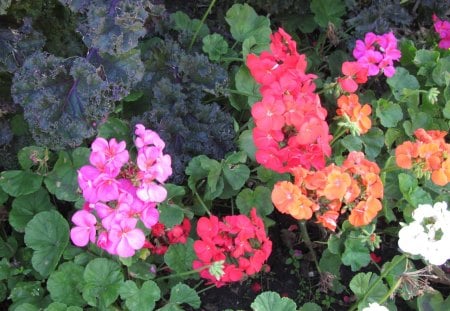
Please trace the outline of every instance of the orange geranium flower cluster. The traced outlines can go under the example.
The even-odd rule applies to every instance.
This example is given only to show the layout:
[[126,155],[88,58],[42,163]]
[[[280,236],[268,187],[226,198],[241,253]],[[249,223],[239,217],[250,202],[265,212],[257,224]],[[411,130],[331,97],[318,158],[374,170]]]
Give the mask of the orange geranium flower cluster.
[[286,181],[281,181],[275,184],[271,197],[276,208],[282,213],[289,214],[299,220],[309,220],[315,215],[318,223],[334,232],[336,228],[339,215],[343,214],[350,209],[349,222],[357,227],[369,224],[377,215],[382,208],[383,185],[379,176],[380,170],[377,164],[366,159],[362,152],[352,151],[341,166],[331,164],[320,170],[312,171],[299,166],[290,170],[294,177],[294,182]]
[[402,168],[407,169],[411,169],[420,177],[426,176],[427,178],[431,178],[432,182],[440,186],[444,186],[450,182],[450,144],[446,143],[444,138],[448,133],[444,131],[434,130],[425,130],[422,127],[414,132],[415,137],[417,138],[415,142],[407,141],[397,147],[395,151],[397,165]]
[[338,107],[336,112],[338,116],[343,116],[346,121],[342,125],[349,127],[353,134],[359,135],[367,133],[370,128],[371,128],[372,124],[370,117],[372,110],[370,105],[368,104],[361,105],[359,102],[359,97],[355,94],[351,94],[349,95],[343,95],[339,97],[337,101]]

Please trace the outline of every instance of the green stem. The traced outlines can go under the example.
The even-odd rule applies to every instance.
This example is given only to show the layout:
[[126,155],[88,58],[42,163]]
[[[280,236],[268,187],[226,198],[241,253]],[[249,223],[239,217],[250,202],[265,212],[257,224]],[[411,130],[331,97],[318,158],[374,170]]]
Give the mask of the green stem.
[[321,274],[321,270],[319,266],[316,253],[312,246],[312,243],[309,236],[306,225],[306,221],[299,221],[300,228],[301,232],[301,236],[303,240],[307,246],[311,254],[317,270],[319,274]]
[[199,201],[201,205],[204,209],[208,215],[209,216],[211,216],[211,213],[206,205],[201,198],[197,191],[194,191],[194,193],[196,197]]
[[206,291],[212,288],[217,287],[215,286],[217,285],[213,284],[209,286],[197,291],[197,294],[201,294],[201,293]]
[[221,57],[220,60],[222,61],[226,61],[224,62],[228,61],[233,62],[231,61],[242,62],[244,61],[242,58],[234,57]]
[[346,133],[348,129],[344,127],[339,127],[336,135],[334,135],[332,141],[330,143],[331,146],[335,143],[337,139],[339,139],[342,135]]
[[215,4],[216,0],[212,0],[207,10],[203,16],[189,44],[188,49],[190,51],[196,39],[201,28],[204,24],[207,17],[210,13],[212,9]]
[[[370,296],[370,294],[382,280],[383,279],[389,274],[391,270],[397,266],[400,262],[407,259],[407,258],[403,253],[402,255],[398,257],[387,266],[382,272],[375,282],[373,282],[366,292],[363,298],[357,301],[353,304],[349,310],[350,311],[357,309],[359,302],[364,301]],[[380,304],[386,300],[396,289],[401,284],[397,284],[400,282],[397,282],[389,291],[379,302]]]
[[251,97],[255,97],[258,96],[252,93],[240,91],[232,89],[227,89],[225,90],[231,93],[245,96]]
[[206,265],[206,266],[196,269],[184,272],[182,272],[165,276],[161,277],[155,279],[155,281],[159,281],[169,279],[180,277],[182,277],[192,275],[201,272],[201,271],[206,269],[209,268],[209,265]]

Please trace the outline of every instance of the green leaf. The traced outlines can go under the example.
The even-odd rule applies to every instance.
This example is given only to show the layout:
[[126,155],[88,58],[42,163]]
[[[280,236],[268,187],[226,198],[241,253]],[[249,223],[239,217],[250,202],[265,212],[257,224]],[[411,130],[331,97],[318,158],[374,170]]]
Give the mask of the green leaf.
[[21,136],[30,135],[29,131],[29,127],[27,121],[25,121],[23,114],[16,114],[16,115],[12,117],[10,122],[11,126],[11,129],[14,135]]
[[37,191],[41,187],[43,177],[39,175],[35,174],[31,172],[18,170],[12,170],[8,171],[4,171],[0,173],[0,187],[7,193],[12,196],[17,197],[22,195],[26,195]]
[[345,244],[345,249],[342,255],[342,261],[345,265],[350,266],[352,271],[357,271],[363,267],[367,266],[371,261],[369,249],[366,246],[356,235],[351,234],[345,241],[344,246]]
[[341,0],[312,0],[310,4],[310,8],[314,15],[314,19],[318,25],[324,28],[327,28],[329,23],[331,23],[336,26],[340,26],[342,22],[341,18],[345,13],[345,3]]
[[129,127],[127,123],[121,119],[116,118],[112,117],[108,117],[106,122],[99,126],[98,132],[98,136],[108,139],[115,138],[118,142],[122,141],[126,141],[128,146],[132,143],[131,138],[130,131]]
[[134,281],[129,280],[124,282],[120,288],[119,292],[122,299],[125,299],[125,304],[130,311],[153,310],[156,302],[160,299],[161,294],[158,285],[154,282],[150,280],[145,281],[139,289]]
[[247,58],[248,54],[258,54],[258,55],[264,51],[269,50],[270,46],[269,41],[258,41],[258,39],[253,36],[250,36],[243,41],[242,48],[242,56],[244,60]]
[[275,311],[273,310],[282,311],[296,311],[297,307],[295,302],[289,298],[285,297],[281,298],[279,294],[275,292],[267,291],[269,292],[264,292],[260,294],[256,297],[254,301],[251,305],[252,311]]
[[34,216],[40,212],[55,209],[55,207],[51,204],[49,195],[47,191],[41,187],[38,191],[27,195],[20,196],[14,199],[12,203],[12,208],[9,214],[9,221],[11,225],[16,231],[20,232],[24,232],[25,228],[27,224]]
[[46,309],[45,307],[44,311],[83,311],[83,309],[79,307],[75,306],[67,306],[66,304],[57,302],[52,302]]
[[236,197],[236,204],[242,215],[243,214],[249,215],[251,209],[254,207],[257,209],[259,215],[264,216],[268,215],[272,213],[274,208],[272,203],[271,196],[271,190],[264,186],[258,186],[253,190],[248,188],[244,188]]
[[415,76],[409,74],[408,70],[402,67],[397,67],[395,74],[393,77],[387,79],[387,82],[391,89],[394,96],[396,100],[400,100],[404,94],[405,89],[415,90],[420,88],[419,83]]
[[28,146],[23,148],[19,151],[17,155],[18,159],[20,165],[23,170],[28,170],[32,167],[36,165],[38,163],[37,160],[44,160],[46,156],[46,151],[47,149],[43,147],[32,146]]
[[306,303],[301,307],[300,307],[299,311],[320,311],[323,309],[320,306],[315,303],[309,302],[307,303]]
[[26,245],[33,249],[32,264],[33,268],[46,278],[56,267],[63,252],[69,241],[69,225],[62,215],[55,211],[44,211],[35,215],[28,223],[25,228],[25,235],[24,240]]
[[80,196],[78,192],[77,170],[73,165],[70,155],[66,151],[61,151],[58,156],[58,159],[54,166],[52,171],[45,177],[44,182],[49,192],[53,194],[60,200],[69,201],[73,202],[78,200]]
[[340,139],[340,143],[349,151],[360,151],[362,148],[362,142],[361,137],[357,136],[348,135]]
[[244,185],[250,175],[250,169],[244,164],[225,164],[223,168],[223,174],[226,180],[231,186],[234,190],[240,190]]
[[195,309],[199,308],[201,304],[201,301],[199,296],[196,291],[187,285],[185,284],[180,283],[172,287],[170,294],[170,302],[176,304],[181,304],[185,303],[189,305]]
[[414,47],[414,42],[410,40],[402,40],[400,43],[401,58],[400,61],[402,66],[412,65],[417,50],[415,46]]
[[83,276],[85,283],[82,291],[82,295],[89,305],[97,307],[101,309],[105,308],[115,302],[119,295],[119,290],[123,283],[124,279],[120,266],[117,262],[104,258],[96,258],[88,263],[85,269]]
[[160,213],[160,216],[159,221],[169,228],[173,227],[175,225],[179,224],[183,221],[184,217],[184,213],[182,209],[177,205],[173,204],[169,204],[161,203],[163,204],[159,204],[158,209]]
[[256,148],[254,144],[252,130],[244,130],[239,137],[238,142],[239,147],[242,151],[246,152],[247,156],[253,161],[256,161],[255,155],[256,151]]
[[214,34],[208,35],[204,37],[202,41],[203,45],[202,48],[203,52],[207,53],[209,57],[210,60],[215,61],[219,61],[222,55],[223,55],[227,54],[228,50],[228,44],[225,40],[222,35],[215,33]]
[[435,82],[438,86],[444,86],[449,84],[450,82],[450,56],[447,56],[447,57],[439,59],[439,60],[436,65],[436,66],[432,72],[432,77]]
[[21,281],[14,285],[8,298],[14,302],[9,308],[9,310],[13,310],[22,304],[27,303],[36,306],[41,306],[42,302],[45,292],[41,285],[41,281],[33,281],[23,282]]
[[325,250],[322,254],[319,263],[319,267],[324,271],[326,271],[334,275],[335,277],[340,278],[340,268],[342,263],[341,260],[340,256],[336,254],[333,254],[329,249],[325,249]]
[[402,136],[402,131],[401,131],[397,128],[388,128],[385,133],[385,143],[386,147],[390,149],[392,145],[396,140]]
[[241,66],[237,72],[235,76],[235,85],[236,89],[241,95],[245,95],[247,98],[248,108],[252,107],[254,103],[261,99],[261,96],[259,90],[259,86],[254,79],[251,74],[249,70],[246,66]]
[[190,237],[185,244],[174,244],[170,245],[167,251],[164,256],[164,260],[170,269],[178,273],[186,272],[192,270],[192,262],[196,259],[196,255],[193,250],[193,245],[194,241]]
[[8,199],[9,197],[7,193],[3,191],[3,190],[0,186],[0,205],[5,203]]
[[450,301],[448,298],[444,301],[442,294],[438,291],[434,291],[430,292],[427,292],[422,295],[419,296],[417,300],[417,310],[420,311],[449,311]]
[[124,102],[134,102],[141,98],[144,94],[144,92],[142,91],[131,91],[131,93],[125,97],[123,99]]
[[89,148],[83,147],[79,147],[75,149],[74,149],[71,154],[73,162],[73,168],[77,170],[83,166],[89,164],[89,158],[91,151]]
[[[370,301],[377,301],[383,297],[387,293],[387,289],[383,282],[376,283],[379,278],[379,276],[370,272],[366,273],[359,273],[353,277],[349,285],[350,288],[359,300],[363,298],[367,293],[367,299],[361,300],[360,303],[363,303],[370,298]],[[370,293],[368,292],[370,288]]]
[[59,266],[57,270],[50,274],[47,283],[47,288],[53,301],[63,303],[70,306],[84,306],[86,303],[82,297],[81,290],[84,285],[84,280],[80,277],[84,272],[84,267],[83,267],[72,262],[65,262]]
[[234,4],[227,12],[225,18],[230,27],[230,31],[234,39],[239,42],[243,42],[247,38],[252,36],[263,42],[268,42],[270,39],[271,30],[270,27],[270,20],[266,17],[262,16],[258,16],[252,7],[247,4]]
[[[13,257],[17,250],[18,245],[17,241],[14,236],[8,236],[5,242],[0,236],[0,257],[2,257],[5,259],[9,259]],[[1,273],[0,274],[0,280],[2,280]]]
[[398,122],[403,119],[403,113],[401,108],[399,104],[394,103],[385,99],[381,98],[378,102],[376,110],[377,117],[379,118],[382,125],[389,128],[397,126]]
[[372,127],[365,135],[361,136],[362,141],[365,147],[365,152],[367,159],[371,160],[375,160],[376,157],[380,154],[381,150],[384,145],[384,138],[383,131],[380,129],[376,127]]

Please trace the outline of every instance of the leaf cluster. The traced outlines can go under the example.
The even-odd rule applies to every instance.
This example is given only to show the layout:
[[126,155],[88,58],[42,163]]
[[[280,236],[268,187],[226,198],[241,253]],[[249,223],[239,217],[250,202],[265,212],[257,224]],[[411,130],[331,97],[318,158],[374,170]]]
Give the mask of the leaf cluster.
[[146,71],[143,78],[137,89],[144,94],[138,103],[146,110],[133,118],[132,123],[141,123],[157,132],[166,143],[167,153],[171,155],[174,173],[170,180],[175,183],[181,183],[185,178],[184,171],[187,164],[192,157],[202,154],[215,159],[222,159],[226,153],[234,149],[234,139],[235,135],[231,115],[225,111],[217,100],[224,93],[228,83],[228,75],[225,69],[220,66],[209,61],[206,55],[188,50],[179,44],[167,31],[163,36],[157,36],[147,39],[142,43],[141,48]]

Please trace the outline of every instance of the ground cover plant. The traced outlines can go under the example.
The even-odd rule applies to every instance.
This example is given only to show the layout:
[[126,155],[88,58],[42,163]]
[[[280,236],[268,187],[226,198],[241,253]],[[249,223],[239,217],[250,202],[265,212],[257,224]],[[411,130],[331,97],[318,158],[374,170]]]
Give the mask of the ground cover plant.
[[450,5],[444,1],[345,1],[341,0],[233,1],[58,0],[3,1],[0,5],[0,155],[0,308],[4,310],[318,310],[450,310],[450,262],[450,146],[448,135],[450,124]]

